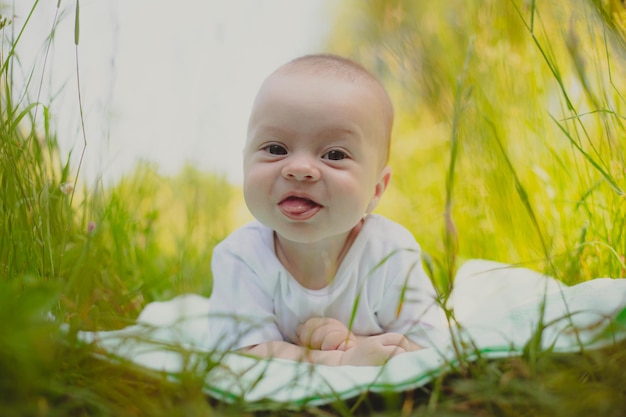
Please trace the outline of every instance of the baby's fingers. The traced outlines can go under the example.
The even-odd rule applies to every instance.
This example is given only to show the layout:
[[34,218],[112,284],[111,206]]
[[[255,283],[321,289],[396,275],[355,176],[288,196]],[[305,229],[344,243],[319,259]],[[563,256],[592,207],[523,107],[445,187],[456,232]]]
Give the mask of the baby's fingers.
[[297,328],[297,332],[300,346],[305,346],[311,349],[328,350],[335,350],[340,348],[343,343],[344,350],[352,346],[356,341],[350,331],[346,328],[344,324],[337,320],[332,318],[311,318]]
[[404,335],[396,333],[385,333],[380,335],[374,336],[380,343],[387,347],[392,348],[397,348],[400,352],[405,352],[410,350],[410,344],[408,339]]
[[297,329],[297,335],[301,345],[305,346],[309,346],[311,344],[313,335],[317,328],[324,324],[324,318],[313,317],[315,318],[308,319],[305,323],[299,325]]

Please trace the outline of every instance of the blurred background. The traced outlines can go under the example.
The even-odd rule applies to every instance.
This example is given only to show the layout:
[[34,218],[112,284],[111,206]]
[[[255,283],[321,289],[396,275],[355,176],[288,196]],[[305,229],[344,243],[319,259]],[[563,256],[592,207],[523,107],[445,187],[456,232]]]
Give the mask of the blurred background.
[[[93,184],[98,178],[110,184],[131,171],[139,160],[155,162],[163,174],[174,174],[188,162],[202,169],[222,173],[235,183],[241,182],[240,158],[251,103],[262,80],[273,69],[296,56],[324,50],[331,28],[335,4],[328,0],[307,0],[295,2],[286,0],[255,1],[251,0],[219,1],[183,0],[175,3],[163,0],[98,1],[81,0],[79,9],[80,31],[78,57],[74,43],[76,1],[40,2],[34,10],[26,32],[18,45],[18,51],[25,74],[35,68],[34,77],[40,77],[45,70],[44,91],[33,88],[29,93],[51,103],[53,125],[59,136],[59,143],[65,154],[74,151],[73,166],[78,164],[77,150],[82,147],[83,139],[77,96],[77,64],[80,77],[85,127],[88,143],[82,169],[85,180]],[[18,1],[13,3],[16,25],[24,25],[32,9],[33,1]],[[44,53],[50,34],[55,37],[48,54]]]
[[[425,265],[445,304],[459,265],[469,258],[484,258],[536,269],[571,285],[599,277],[626,277],[626,10],[620,0],[437,0],[205,0],[0,1],[0,335],[0,416],[125,415],[214,415],[196,373],[190,372],[181,385],[151,378],[126,365],[95,360],[99,348],[76,343],[76,331],[120,328],[132,323],[146,303],[190,292],[209,296],[212,286],[210,263],[213,246],[250,218],[241,195],[241,149],[252,99],[263,78],[276,67],[299,54],[327,51],[354,58],[380,77],[395,102],[396,116],[390,162],[394,177],[377,211],[406,226],[422,245]],[[403,410],[428,409],[428,415],[621,415],[624,405],[623,346],[615,351],[546,361],[548,352],[529,351],[519,361],[462,364],[460,374],[432,388],[434,393],[407,395]],[[383,407],[401,404],[394,396],[382,400]],[[353,408],[339,405],[337,410],[349,416]]]
[[[481,257],[546,269],[570,282],[602,275],[624,275],[624,106],[624,7],[617,1],[583,0],[543,3],[494,0],[425,2],[406,0],[337,1],[239,0],[230,2],[185,0],[177,3],[141,0],[104,2],[85,0],[78,2],[15,2],[4,7],[13,18],[5,30],[5,42],[15,38],[17,59],[11,67],[12,87],[24,103],[39,102],[45,105],[45,117],[35,118],[38,135],[44,130],[53,136],[58,159],[66,165],[66,179],[85,199],[84,207],[97,200],[104,204],[116,190],[134,224],[148,224],[156,252],[173,254],[195,238],[194,248],[209,256],[213,243],[250,218],[241,197],[241,154],[251,102],[263,78],[279,65],[301,54],[327,51],[353,57],[379,76],[392,94],[397,113],[391,159],[394,177],[378,211],[406,225],[423,245],[429,267],[443,288],[450,286],[458,260]],[[83,215],[102,225],[108,209]],[[205,227],[220,229],[218,234],[200,232]]]

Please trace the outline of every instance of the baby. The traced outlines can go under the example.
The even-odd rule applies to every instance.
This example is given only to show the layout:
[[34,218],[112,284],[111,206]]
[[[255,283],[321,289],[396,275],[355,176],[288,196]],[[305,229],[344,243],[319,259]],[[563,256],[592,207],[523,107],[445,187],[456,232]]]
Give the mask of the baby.
[[380,365],[394,355],[428,346],[445,324],[444,316],[436,301],[437,295],[421,264],[420,249],[411,233],[402,226],[372,212],[379,202],[389,183],[391,171],[387,164],[394,111],[390,99],[381,83],[359,64],[339,56],[323,54],[302,56],[280,67],[264,81],[253,104],[244,151],[244,193],[246,204],[256,220],[232,233],[214,249],[212,263],[214,281],[210,302],[210,326],[220,350],[235,350],[257,356],[300,360],[329,365]]

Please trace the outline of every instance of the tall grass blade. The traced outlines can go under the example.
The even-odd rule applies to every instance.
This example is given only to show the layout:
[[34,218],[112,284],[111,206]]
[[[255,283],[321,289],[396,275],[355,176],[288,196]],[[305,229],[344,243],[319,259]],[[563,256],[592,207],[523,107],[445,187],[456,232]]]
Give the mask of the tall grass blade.
[[569,141],[585,158],[602,176],[604,179],[619,196],[623,196],[624,192],[619,185],[618,185],[609,172],[608,172],[588,154],[576,140],[572,137],[570,132],[558,121],[551,114],[550,117],[559,128],[564,134]]

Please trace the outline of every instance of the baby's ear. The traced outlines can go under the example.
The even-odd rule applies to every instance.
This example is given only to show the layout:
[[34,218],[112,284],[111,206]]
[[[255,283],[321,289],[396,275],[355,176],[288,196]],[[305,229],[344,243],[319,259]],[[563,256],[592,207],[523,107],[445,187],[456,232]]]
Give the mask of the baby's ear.
[[377,206],[389,183],[391,176],[391,169],[389,166],[385,166],[381,172],[380,176],[375,188],[375,192],[367,208],[366,213],[371,213]]

